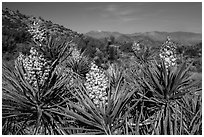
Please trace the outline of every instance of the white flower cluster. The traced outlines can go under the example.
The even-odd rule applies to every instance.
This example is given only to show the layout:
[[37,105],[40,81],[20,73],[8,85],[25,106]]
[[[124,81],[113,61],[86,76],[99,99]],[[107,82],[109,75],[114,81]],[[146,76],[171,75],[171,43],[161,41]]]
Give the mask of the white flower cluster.
[[146,55],[148,55],[147,52],[148,50],[146,49],[148,49],[146,45],[144,45],[144,43],[140,41],[136,42],[134,42],[132,46],[132,49],[135,54],[136,59],[137,57],[137,62],[142,65]]
[[169,38],[171,37],[167,37],[167,40],[166,41],[162,46],[160,50],[160,55],[159,53],[160,58],[164,60],[166,68],[168,68],[170,66],[175,66],[176,64],[177,57],[176,54],[176,44]]
[[142,56],[147,49],[147,48],[142,42],[138,41],[139,42],[134,42],[132,46],[132,49],[134,52],[134,54],[135,52],[138,57]]
[[48,77],[48,76],[50,69],[49,63],[45,60],[43,56],[38,53],[32,46],[30,50],[30,54],[29,56],[25,56],[21,54],[19,56],[17,59],[17,61],[22,62],[23,66],[26,71],[26,73],[24,75],[26,80],[35,88],[36,88],[43,85],[45,81]]
[[141,49],[139,42],[135,42],[135,40],[132,46],[133,51],[136,52],[140,51]]
[[34,21],[32,25],[30,26],[28,30],[33,37],[33,40],[36,42],[40,42],[40,43],[44,42],[46,38],[45,33],[46,35],[46,29],[45,31],[44,27],[42,27],[41,23],[37,21]]
[[85,86],[88,92],[89,96],[93,101],[96,106],[98,107],[103,104],[106,104],[107,102],[107,96],[106,89],[108,86],[108,80],[107,76],[106,76],[104,71],[98,68],[98,66],[93,63],[91,63],[91,70],[86,75],[86,79]]

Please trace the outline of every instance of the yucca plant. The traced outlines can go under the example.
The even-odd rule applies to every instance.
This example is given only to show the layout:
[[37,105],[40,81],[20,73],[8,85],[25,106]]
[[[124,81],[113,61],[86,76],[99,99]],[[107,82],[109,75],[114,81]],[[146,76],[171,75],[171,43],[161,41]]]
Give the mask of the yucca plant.
[[63,67],[71,69],[72,71],[83,78],[85,78],[86,75],[90,69],[90,66],[91,62],[89,58],[85,55],[75,48],[73,49],[71,49],[70,52],[72,53],[71,56],[70,56],[62,63]]
[[[155,100],[156,103],[157,101],[157,108],[159,108],[152,116],[144,121],[144,123],[151,125],[152,130],[151,134],[163,134],[167,135],[173,134],[177,134],[181,133],[183,121],[183,110],[181,106],[176,102],[179,100],[183,98],[187,93],[191,92],[195,92],[200,90],[202,89],[196,88],[192,90],[191,89],[192,87],[196,87],[198,83],[198,81],[192,81],[190,76],[188,72],[190,66],[189,65],[186,69],[186,65],[184,62],[181,66],[177,67],[170,67],[166,70],[165,64],[162,60],[162,63],[158,64],[154,64],[146,70],[143,71],[145,75],[146,76],[142,78],[142,82],[139,84],[143,87],[146,87],[147,92],[151,93],[149,97],[150,99]],[[150,119],[153,118],[152,120]]]
[[78,103],[75,103],[71,101],[70,100],[68,104],[68,108],[61,107],[61,110],[64,111],[66,116],[71,117],[81,126],[75,127],[62,127],[62,129],[71,130],[77,130],[76,134],[108,134],[106,135],[115,134],[128,134],[128,130],[130,130],[128,127],[128,119],[130,110],[132,110],[137,103],[139,99],[138,100],[134,100],[135,103],[131,106],[129,104],[131,98],[134,93],[137,92],[137,88],[131,88],[129,84],[129,83],[124,80],[124,76],[122,73],[117,83],[115,83],[114,88],[112,88],[114,87],[109,85],[106,92],[107,92],[107,102],[105,103],[101,103],[100,105],[96,105],[91,99],[89,96],[89,92],[87,91],[86,87],[81,84],[76,88],[74,94],[78,101]]
[[17,61],[15,63],[15,71],[10,70],[7,66],[3,65],[3,69],[2,106],[2,128],[3,134],[66,134],[62,129],[58,129],[60,124],[65,124],[65,120],[69,122],[69,117],[63,118],[63,112],[57,107],[62,106],[66,106],[66,92],[65,88],[68,84],[70,79],[67,77],[70,75],[63,75],[62,76],[63,72],[56,74],[56,72],[58,69],[58,65],[61,61],[61,59],[67,49],[69,43],[64,43],[62,51],[58,55],[57,59],[52,62],[50,68],[49,72],[48,77],[41,86],[37,81],[37,87],[35,87],[26,80],[25,73],[26,73],[25,68],[21,62]]
[[145,46],[142,41],[138,42],[133,43],[132,47],[134,55],[136,58],[137,62],[141,64],[142,65],[144,65],[150,63],[152,61],[155,54],[155,51],[150,48],[152,47]]

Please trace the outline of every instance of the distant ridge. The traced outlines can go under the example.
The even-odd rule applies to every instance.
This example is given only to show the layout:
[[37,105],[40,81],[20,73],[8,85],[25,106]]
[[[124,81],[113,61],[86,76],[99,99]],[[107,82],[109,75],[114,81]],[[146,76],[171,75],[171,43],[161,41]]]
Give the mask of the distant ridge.
[[84,35],[99,39],[106,38],[112,36],[118,41],[125,41],[130,42],[141,39],[148,39],[153,41],[162,42],[166,40],[167,36],[169,36],[176,42],[185,45],[191,45],[197,43],[202,42],[202,34],[198,33],[188,32],[180,32],[182,31],[174,32],[162,32],[156,31],[148,32],[144,32],[129,34],[123,34],[118,32],[100,31],[91,31],[89,32],[84,34]]
[[[169,36],[176,42],[185,45],[192,45],[197,43],[202,42],[202,34],[198,33],[186,32],[177,31],[179,32],[161,32],[157,31],[147,32],[141,32],[130,34],[125,34],[118,32],[113,32],[100,30],[96,31],[91,31],[87,33],[84,34],[86,36],[87,36],[98,39],[109,38],[107,37],[113,36],[117,42],[131,42],[139,40],[145,40],[155,42],[163,42],[166,40],[167,36]],[[47,21],[39,17],[30,16],[22,14],[18,11],[14,11],[7,9],[3,9],[2,12],[2,29],[7,29],[12,31],[15,30],[17,31],[22,30],[27,31],[26,28],[28,28],[30,24],[34,21],[36,21],[40,22],[42,27],[47,29],[50,33],[57,33],[65,35],[70,37],[73,38],[82,36],[83,34],[80,34],[76,32],[61,25],[52,23],[51,21]]]

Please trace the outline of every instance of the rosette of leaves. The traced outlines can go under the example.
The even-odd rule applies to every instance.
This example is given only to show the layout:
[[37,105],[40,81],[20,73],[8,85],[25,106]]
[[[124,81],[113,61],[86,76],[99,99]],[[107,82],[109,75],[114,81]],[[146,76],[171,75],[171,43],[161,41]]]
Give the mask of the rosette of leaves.
[[74,48],[70,48],[71,56],[70,56],[64,61],[62,65],[66,68],[68,68],[72,70],[75,74],[79,76],[83,79],[87,76],[86,75],[89,71],[91,66],[90,59],[82,53],[77,49],[75,48],[77,47],[72,47]]
[[[201,88],[191,88],[193,87],[197,87],[199,83],[198,81],[192,81],[191,78],[189,71],[190,66],[189,65],[186,69],[186,65],[184,62],[181,66],[173,67],[169,67],[169,69],[166,69],[166,65],[165,64],[163,60],[161,63],[152,64],[152,66],[147,69],[142,72],[144,72],[146,77],[142,77],[142,82],[140,82],[141,87],[145,88],[146,92],[151,93],[149,97],[148,98],[152,100],[157,104],[154,109],[155,110],[154,114],[150,116],[145,120],[143,122],[144,125],[150,125],[149,131],[151,131],[150,134],[169,135],[182,134],[186,134],[186,132],[191,132],[184,128],[183,129],[184,121],[184,116],[183,116],[186,111],[183,107],[183,104],[179,103],[179,101],[183,99],[187,93],[191,93],[196,92],[201,90]],[[186,130],[188,131],[183,131]]]
[[[34,20],[33,20],[31,24],[29,25],[28,30],[32,36],[34,42],[38,43],[42,43],[46,42],[47,36],[47,30],[45,26],[41,20],[36,20],[38,19]],[[43,44],[39,44],[40,46]]]
[[66,107],[66,101],[67,95],[66,89],[69,88],[68,85],[70,79],[66,76],[63,76],[63,71],[57,75],[56,72],[58,69],[58,65],[61,61],[61,59],[64,55],[64,53],[67,49],[69,42],[65,42],[62,50],[59,54],[57,58],[51,63],[47,78],[41,86],[43,88],[34,89],[32,85],[26,80],[24,70],[25,69],[22,63],[16,62],[15,66],[15,70],[12,70],[3,64],[3,72],[2,102],[2,128],[3,134],[17,134],[15,135],[22,134],[63,134],[67,133],[62,129],[58,129],[64,124],[69,123],[74,123],[70,121],[70,117],[63,117],[64,113],[59,109],[59,105],[60,106]]
[[[128,120],[130,118],[129,113],[135,106],[140,99],[132,101],[133,106],[132,104],[131,107],[129,104],[133,95],[139,89],[135,88],[131,88],[131,87],[127,81],[123,81],[123,83],[121,80],[124,79],[124,74],[121,74],[119,79],[120,79],[119,81],[115,80],[113,81],[117,81],[115,88],[110,85],[108,85],[107,92],[107,104],[98,105],[94,103],[94,102],[90,97],[90,91],[85,87],[81,83],[75,90],[76,94],[75,95],[79,103],[79,104],[71,102],[68,103],[70,109],[61,107],[62,110],[66,112],[65,115],[73,117],[76,121],[77,126],[69,127],[65,126],[61,128],[65,129],[75,131],[76,134],[100,135],[104,135],[105,134],[109,135],[116,134],[127,134],[131,132],[131,131]],[[109,78],[108,81],[110,80]],[[133,126],[132,129],[134,128]]]

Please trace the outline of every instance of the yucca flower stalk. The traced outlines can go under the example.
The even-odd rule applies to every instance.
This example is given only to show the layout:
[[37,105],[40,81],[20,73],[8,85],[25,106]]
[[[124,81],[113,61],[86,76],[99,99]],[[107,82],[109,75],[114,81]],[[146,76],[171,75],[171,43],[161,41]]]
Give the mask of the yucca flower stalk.
[[50,68],[49,62],[44,58],[42,54],[39,54],[35,48],[33,47],[31,47],[30,51],[30,55],[28,56],[24,56],[21,52],[20,54],[16,61],[17,61],[23,65],[24,67],[24,74],[25,78],[29,83],[30,84],[35,88],[41,88],[44,83],[47,79],[49,74]]
[[108,79],[103,70],[98,68],[98,66],[93,63],[91,63],[91,67],[89,72],[86,75],[86,80],[85,84],[84,84],[88,92],[89,96],[98,107],[103,104],[106,104],[107,102],[107,97],[108,99],[107,95],[106,90],[108,86]]
[[34,22],[29,26],[28,33],[29,31],[32,36],[34,42],[39,43],[40,47],[41,45],[43,44],[40,44],[45,42],[47,38],[46,33],[47,32],[45,28],[41,23],[40,21],[36,20],[32,21]]
[[161,59],[164,60],[166,68],[168,68],[170,66],[176,66],[177,62],[176,64],[177,57],[176,52],[176,44],[172,41],[170,37],[167,37],[167,39],[163,44],[161,47],[159,56],[160,56]]

